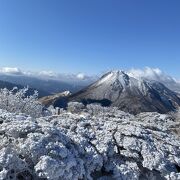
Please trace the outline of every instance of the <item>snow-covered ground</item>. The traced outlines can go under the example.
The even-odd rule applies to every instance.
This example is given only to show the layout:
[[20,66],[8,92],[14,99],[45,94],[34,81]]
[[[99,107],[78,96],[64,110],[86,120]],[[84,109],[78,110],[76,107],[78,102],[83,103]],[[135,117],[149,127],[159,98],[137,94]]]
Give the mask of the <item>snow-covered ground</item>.
[[171,127],[177,123],[174,119],[167,115],[161,115],[157,113],[142,113],[135,116],[125,113],[114,108],[103,108],[97,105],[90,105],[85,108],[78,104],[70,105],[68,111],[58,111],[59,115],[55,115],[37,118],[22,114],[10,113],[4,110],[0,110],[0,179],[41,179],[64,180],[95,179],[103,180],[112,179],[122,180],[149,179],[149,180],[156,179],[158,180],[165,179],[173,180],[180,179],[180,139],[178,135],[172,131]]

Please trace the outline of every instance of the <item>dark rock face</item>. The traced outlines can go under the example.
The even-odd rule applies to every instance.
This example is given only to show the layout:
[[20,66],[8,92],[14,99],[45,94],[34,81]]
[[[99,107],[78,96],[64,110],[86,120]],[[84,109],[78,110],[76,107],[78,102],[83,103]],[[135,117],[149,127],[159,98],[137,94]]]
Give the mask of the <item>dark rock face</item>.
[[142,112],[153,112],[155,111],[161,113],[166,113],[170,111],[174,111],[180,104],[180,99],[177,94],[169,89],[161,83],[154,81],[147,81],[138,79],[128,76],[125,72],[121,71],[113,71],[106,74],[99,80],[93,84],[86,88],[72,95],[68,99],[68,101],[79,101],[88,104],[96,102],[100,103],[105,106],[116,106],[123,111],[135,114]]

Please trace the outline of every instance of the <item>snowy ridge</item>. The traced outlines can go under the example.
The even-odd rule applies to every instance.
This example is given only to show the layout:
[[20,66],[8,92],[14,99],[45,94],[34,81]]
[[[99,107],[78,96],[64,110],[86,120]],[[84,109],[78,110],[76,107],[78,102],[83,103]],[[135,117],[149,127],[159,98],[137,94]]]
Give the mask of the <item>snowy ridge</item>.
[[0,179],[42,179],[40,178],[55,180],[72,180],[85,179],[89,180],[96,179],[102,180],[103,179],[123,179],[141,180],[164,179],[173,180],[180,179],[180,141],[178,136],[172,134],[170,127],[174,122],[172,118],[166,115],[161,115],[157,113],[145,113],[135,116],[125,113],[114,108],[103,108],[99,106],[88,105],[86,109],[82,109],[78,114],[64,111],[59,115],[37,118],[36,119],[22,114],[12,114],[0,109],[0,175]]
[[[131,88],[136,87],[143,92],[144,90],[144,92],[148,90],[147,87],[148,86],[150,87],[151,85],[150,80],[148,81],[141,77],[133,76],[134,75],[121,70],[114,70],[104,75],[97,83],[99,85],[107,84],[111,84],[113,82],[117,82],[119,85],[120,83],[124,90],[125,88],[126,90],[127,86]],[[114,85],[116,85],[115,83]]]

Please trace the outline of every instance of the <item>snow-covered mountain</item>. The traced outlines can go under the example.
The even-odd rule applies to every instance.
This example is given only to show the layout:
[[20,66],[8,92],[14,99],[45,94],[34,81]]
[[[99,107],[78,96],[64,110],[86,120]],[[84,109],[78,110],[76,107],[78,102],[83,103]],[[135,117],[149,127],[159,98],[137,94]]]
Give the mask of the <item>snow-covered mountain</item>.
[[[67,109],[53,108],[52,106],[47,109],[42,106],[39,102],[36,95],[24,98],[27,89],[26,88],[13,93],[6,89],[0,90],[0,180],[38,180],[42,179],[47,180],[112,180],[171,180],[180,180],[180,133],[179,129],[180,125],[179,113],[174,113],[167,115],[154,112],[142,113],[135,115],[123,112],[116,107],[103,107],[99,105],[89,105],[85,106],[81,103],[75,102],[68,103]],[[111,72],[99,81],[99,85],[106,83],[116,74],[124,77],[119,80],[124,89],[130,82],[130,77],[123,72]],[[69,92],[65,92],[60,95],[64,97],[69,96]],[[137,81],[133,79],[134,84]]]
[[154,111],[162,113],[166,113],[170,111],[175,110],[180,104],[180,100],[176,93],[167,88],[166,86],[161,83],[157,81],[147,80],[133,77],[129,75],[123,71],[111,71],[104,75],[97,81],[88,87],[75,94],[69,97],[69,101],[81,101],[86,104],[94,102],[102,103],[100,104],[105,105],[118,106],[121,110],[132,113],[147,112],[152,112]]

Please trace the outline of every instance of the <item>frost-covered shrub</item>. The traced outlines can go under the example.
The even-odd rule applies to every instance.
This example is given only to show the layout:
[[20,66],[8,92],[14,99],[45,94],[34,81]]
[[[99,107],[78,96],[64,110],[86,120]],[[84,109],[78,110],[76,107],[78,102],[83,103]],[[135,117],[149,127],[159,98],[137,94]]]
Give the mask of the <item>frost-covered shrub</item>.
[[30,115],[33,117],[38,117],[42,116],[43,112],[43,107],[37,99],[38,97],[38,93],[36,90],[33,95],[27,96],[26,95],[28,88],[20,89],[15,88],[11,90],[9,90],[5,88],[6,89],[0,89],[0,109],[4,109],[10,112],[23,113]]
[[55,107],[51,105],[51,107],[50,105],[47,109],[51,116],[52,115],[59,115],[65,112],[65,110],[63,108]]
[[86,108],[85,107],[82,103],[78,102],[69,102],[68,105],[67,110],[72,113],[78,113],[82,111],[82,109]]
[[86,106],[86,107],[88,111],[91,115],[96,115],[102,113],[106,112],[105,111],[105,107],[103,107],[99,104],[90,104]]
[[0,110],[0,179],[8,180],[11,179],[39,179],[62,180],[77,180],[82,179],[91,180],[96,179],[100,180],[104,179],[127,180],[125,179],[140,180],[164,179],[173,180],[180,179],[180,141],[177,136],[173,135],[169,129],[174,122],[165,115],[161,115],[157,113],[143,113],[137,116],[130,115],[123,112],[119,111],[112,116],[112,110],[107,110],[104,116],[100,113],[95,116],[90,115],[89,111],[72,114],[68,112],[64,112],[57,116],[53,116],[34,118],[29,116],[19,115]]
[[86,109],[88,113],[89,113],[93,116],[110,117],[108,118],[112,117],[116,117],[115,116],[119,118],[127,117],[126,118],[129,116],[129,117],[133,116],[129,114],[122,111],[117,108],[119,107],[104,107],[99,104],[90,104],[86,106]]
[[176,134],[180,136],[180,108],[175,112],[170,113],[170,115],[174,121],[174,123],[170,125],[172,126],[170,127],[172,131]]

